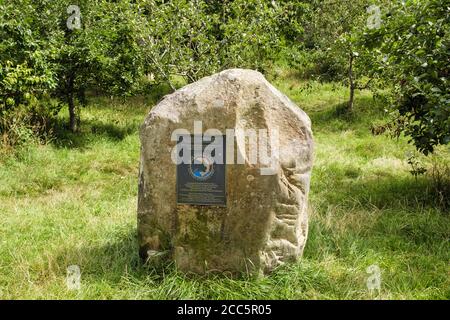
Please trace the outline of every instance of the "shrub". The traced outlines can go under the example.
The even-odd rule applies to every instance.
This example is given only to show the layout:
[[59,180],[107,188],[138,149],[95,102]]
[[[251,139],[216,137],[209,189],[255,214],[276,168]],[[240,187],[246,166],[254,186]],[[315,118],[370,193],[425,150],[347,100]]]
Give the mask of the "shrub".
[[401,132],[408,136],[417,149],[425,154],[431,153],[437,145],[450,143],[450,101],[449,80],[450,70],[449,66],[450,56],[450,9],[444,0],[428,0],[426,1],[411,1],[395,4],[385,15],[380,29],[369,32],[366,37],[369,44],[378,55],[378,68],[373,69],[373,75],[381,78],[386,86],[392,89],[393,102],[392,111]]

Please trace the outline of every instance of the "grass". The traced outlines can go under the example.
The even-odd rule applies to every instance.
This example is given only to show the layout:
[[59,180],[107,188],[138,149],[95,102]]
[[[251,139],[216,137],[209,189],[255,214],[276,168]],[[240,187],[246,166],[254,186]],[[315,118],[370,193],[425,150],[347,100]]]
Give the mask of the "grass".
[[[136,98],[125,101],[106,98],[92,98],[88,107],[82,110],[82,132],[76,136],[59,129],[53,142],[43,145],[31,145],[0,160],[0,299],[303,299],[450,299],[449,261],[450,215],[434,197],[428,180],[422,176],[416,178],[410,175],[405,153],[414,149],[402,138],[395,140],[382,136],[371,136],[370,124],[384,118],[383,110],[366,91],[358,94],[355,113],[346,116],[338,112],[346,97],[346,89],[332,84],[308,83],[298,80],[294,73],[279,72],[272,79],[277,87],[288,95],[311,116],[316,143],[316,158],[311,187],[309,237],[303,258],[299,262],[283,266],[268,276],[255,279],[232,279],[222,276],[186,277],[170,265],[158,272],[141,263],[137,254],[136,234],[137,178],[139,150],[138,127],[158,97]],[[66,271],[69,265],[79,265],[82,271],[81,290],[67,290]],[[366,267],[374,264],[381,268],[381,291],[368,292]],[[439,159],[447,164],[450,159],[448,149],[442,148]]]

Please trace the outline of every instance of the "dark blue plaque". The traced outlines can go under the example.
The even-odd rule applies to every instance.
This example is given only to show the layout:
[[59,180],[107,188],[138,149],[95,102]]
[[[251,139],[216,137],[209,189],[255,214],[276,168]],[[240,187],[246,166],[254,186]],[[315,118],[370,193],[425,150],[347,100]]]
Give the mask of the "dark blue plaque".
[[226,141],[225,136],[219,136],[183,135],[179,135],[177,148],[179,156],[188,161],[184,161],[177,165],[176,175],[177,199],[178,204],[226,206],[226,157],[225,159]]

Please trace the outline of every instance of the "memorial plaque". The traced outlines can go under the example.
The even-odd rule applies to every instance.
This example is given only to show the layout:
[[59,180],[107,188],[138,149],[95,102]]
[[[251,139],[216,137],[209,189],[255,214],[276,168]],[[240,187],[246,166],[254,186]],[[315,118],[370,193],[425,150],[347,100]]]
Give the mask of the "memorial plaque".
[[[199,205],[226,206],[226,158],[225,160],[226,141],[225,136],[220,136],[221,140],[214,137],[198,136],[188,136],[178,135],[178,150],[183,150],[183,152],[189,152],[190,163],[182,163],[178,164],[176,173],[177,177],[177,203],[182,204]],[[195,151],[195,145],[199,147]]]

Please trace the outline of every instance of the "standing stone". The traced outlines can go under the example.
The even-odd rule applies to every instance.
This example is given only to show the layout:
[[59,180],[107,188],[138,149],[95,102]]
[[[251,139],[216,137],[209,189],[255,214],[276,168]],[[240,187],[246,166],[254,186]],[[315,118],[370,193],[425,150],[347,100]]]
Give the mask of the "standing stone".
[[[270,270],[283,263],[301,256],[307,239],[308,225],[307,204],[313,158],[313,142],[310,119],[303,111],[268,82],[260,72],[240,69],[230,69],[202,79],[167,96],[152,109],[141,128],[140,134],[141,144],[138,208],[138,234],[141,258],[151,261],[163,257],[174,260],[178,268],[186,272],[204,273],[210,271],[229,271],[233,273],[252,273]],[[202,121],[203,131],[214,127],[225,134],[226,129],[236,129],[235,152],[245,154],[243,164],[226,164],[226,207],[177,204],[176,175],[177,165],[171,160],[171,153],[176,143],[171,138],[173,131],[182,128],[193,131],[195,121]],[[249,129],[268,129],[269,150],[276,150],[271,140],[276,129],[279,136],[279,151],[273,172],[263,172],[267,166],[249,161],[249,152],[245,153],[246,139],[241,133]],[[227,153],[227,159],[234,156]]]

